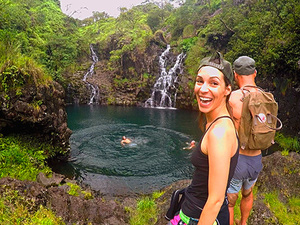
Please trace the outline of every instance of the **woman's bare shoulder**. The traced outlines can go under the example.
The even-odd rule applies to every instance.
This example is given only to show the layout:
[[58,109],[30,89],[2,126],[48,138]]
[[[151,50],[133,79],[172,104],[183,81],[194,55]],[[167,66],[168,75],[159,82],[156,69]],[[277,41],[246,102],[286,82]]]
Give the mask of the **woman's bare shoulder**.
[[211,133],[211,135],[217,138],[223,138],[229,135],[230,136],[231,136],[233,131],[235,134],[235,129],[234,124],[232,120],[233,119],[227,118],[222,118],[224,119],[220,119],[214,124],[213,128],[210,133]]

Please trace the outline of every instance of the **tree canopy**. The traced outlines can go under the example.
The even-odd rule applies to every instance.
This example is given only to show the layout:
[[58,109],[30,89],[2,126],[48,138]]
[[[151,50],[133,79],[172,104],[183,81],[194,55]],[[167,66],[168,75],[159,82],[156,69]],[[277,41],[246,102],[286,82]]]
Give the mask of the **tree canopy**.
[[256,60],[259,73],[266,78],[286,78],[291,83],[298,82],[300,51],[300,3],[296,0],[256,0],[252,1],[242,0],[193,0],[179,1],[180,5],[174,8],[171,3],[175,1],[147,1],[130,9],[122,8],[120,14],[116,19],[103,12],[94,12],[93,16],[82,21],[63,14],[58,0],[0,0],[0,46],[2,67],[11,55],[18,56],[25,56],[34,61],[55,79],[63,81],[63,74],[67,71],[75,71],[80,69],[80,63],[86,60],[89,56],[89,47],[91,43],[97,44],[99,57],[110,61],[110,66],[117,67],[122,66],[122,56],[131,54],[133,50],[141,52],[153,41],[155,32],[160,31],[166,39],[178,52],[184,51],[188,54],[185,62],[188,73],[193,76],[201,58],[216,50],[221,51],[227,60],[232,61],[240,55],[249,55]]

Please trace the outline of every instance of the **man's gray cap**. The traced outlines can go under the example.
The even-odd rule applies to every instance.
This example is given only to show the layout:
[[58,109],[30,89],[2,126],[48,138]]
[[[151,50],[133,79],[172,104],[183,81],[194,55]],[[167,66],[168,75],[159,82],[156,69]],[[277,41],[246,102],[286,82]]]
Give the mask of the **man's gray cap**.
[[233,68],[236,73],[240,75],[250,75],[254,73],[256,69],[255,66],[255,60],[247,56],[241,56],[235,60],[233,64]]

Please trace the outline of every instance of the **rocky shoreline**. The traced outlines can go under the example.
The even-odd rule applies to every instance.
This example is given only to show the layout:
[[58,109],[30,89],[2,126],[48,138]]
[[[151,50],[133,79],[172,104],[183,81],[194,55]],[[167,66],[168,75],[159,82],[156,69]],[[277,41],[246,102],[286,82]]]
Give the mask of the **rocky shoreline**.
[[[26,181],[22,181],[10,178],[4,178],[0,179],[0,196],[8,190],[16,190],[29,201],[34,201],[36,210],[41,205],[50,208],[57,216],[61,217],[66,224],[105,224],[110,225],[129,224],[129,215],[125,207],[136,208],[137,199],[141,196],[105,196],[99,192],[92,191],[87,187],[82,187],[91,192],[94,197],[88,199],[82,194],[75,196],[68,194],[70,188],[66,183],[76,183],[76,181],[67,179],[61,175],[54,173],[53,178],[47,178],[41,173],[37,178],[37,182]],[[288,198],[295,197],[299,198],[300,188],[300,154],[292,152],[287,156],[282,156],[280,152],[276,152],[263,158],[263,163],[264,167],[259,177],[257,184],[257,191],[254,202],[253,211],[250,216],[248,224],[251,225],[276,224],[280,224],[274,213],[264,200],[267,193],[278,192],[278,198],[284,203],[288,202]],[[165,220],[164,215],[168,208],[171,195],[174,190],[185,187],[190,183],[190,180],[180,180],[162,189],[164,193],[156,202],[158,208],[159,214],[156,225],[165,225],[167,221]]]

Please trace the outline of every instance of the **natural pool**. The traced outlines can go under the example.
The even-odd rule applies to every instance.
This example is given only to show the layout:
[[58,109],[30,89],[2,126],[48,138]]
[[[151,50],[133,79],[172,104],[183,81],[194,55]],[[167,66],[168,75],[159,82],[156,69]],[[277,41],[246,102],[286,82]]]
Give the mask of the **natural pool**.
[[[67,106],[68,120],[68,126],[73,132],[70,139],[71,147],[71,156],[72,162],[65,166],[66,168],[71,167],[76,171],[77,179],[86,184],[90,185],[92,189],[99,190],[103,193],[108,194],[118,194],[147,193],[161,188],[171,183],[180,179],[190,178],[193,170],[189,159],[190,155],[190,151],[181,149],[194,138],[197,142],[201,134],[198,128],[197,120],[198,112],[185,110],[129,107],[105,106],[86,105],[82,106]],[[132,143],[125,146],[121,146],[120,141],[123,135],[132,139]]]

